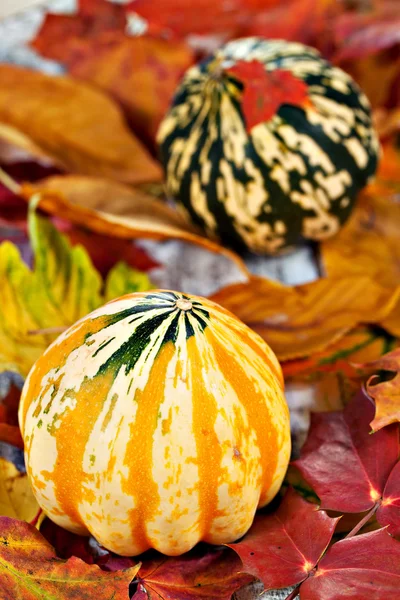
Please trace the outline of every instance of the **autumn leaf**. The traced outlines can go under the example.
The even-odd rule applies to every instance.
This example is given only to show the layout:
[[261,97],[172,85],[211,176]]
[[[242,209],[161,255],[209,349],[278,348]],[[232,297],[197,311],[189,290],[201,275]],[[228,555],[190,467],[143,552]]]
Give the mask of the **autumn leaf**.
[[369,277],[338,277],[322,278],[307,284],[289,287],[253,275],[248,282],[225,287],[212,296],[212,299],[231,311],[258,333],[268,342],[281,361],[311,355],[326,348],[331,343],[338,340],[359,323],[375,323],[385,318],[393,309],[399,296],[400,288],[394,289],[384,287]]
[[103,0],[97,0],[95,10],[87,9],[87,2],[81,2],[79,13],[72,15],[47,14],[43,24],[31,46],[44,56],[61,62],[73,77],[92,83],[108,93],[121,104],[135,131],[147,140],[154,140],[158,126],[169,105],[181,78],[186,70],[194,61],[193,52],[187,44],[178,40],[164,39],[160,36],[129,34],[129,21],[123,7],[115,4],[109,9],[110,2]]
[[18,409],[21,391],[12,383],[5,395],[0,400],[0,442],[5,442],[20,448],[23,449],[23,442],[18,423]]
[[304,580],[315,567],[318,561],[326,549],[333,535],[338,519],[329,517],[324,511],[319,510],[317,506],[306,501],[290,487],[276,513],[269,515],[257,515],[249,532],[242,541],[232,544],[228,544],[239,556],[243,563],[244,570],[262,580],[267,589],[286,587],[296,584]]
[[[375,1],[371,3],[366,11],[355,11],[342,14],[332,25],[332,31],[335,42],[336,51],[333,57],[333,61],[352,75],[367,95],[373,107],[393,105],[393,91],[396,85],[400,85],[400,57],[397,49],[400,42],[400,15],[397,3]],[[379,87],[375,84],[379,77]]]
[[126,10],[132,17],[138,15],[144,20],[150,32],[159,33],[169,36],[174,35],[184,38],[194,34],[210,36],[214,35],[222,39],[235,36],[239,34],[244,24],[255,18],[259,11],[266,7],[277,5],[280,0],[234,0],[228,3],[218,2],[211,0],[198,0],[194,3],[187,2],[187,0],[161,0],[150,3],[146,0],[134,0],[127,5]]
[[[38,206],[50,214],[64,218],[75,224],[84,226],[98,233],[123,239],[146,238],[159,240],[178,239],[204,248],[212,252],[223,255],[236,264],[240,268],[239,278],[247,277],[248,273],[246,266],[238,255],[199,234],[197,230],[186,222],[180,214],[161,201],[143,192],[113,181],[97,178],[78,176],[54,176],[32,185],[27,183],[22,186],[20,193],[28,202],[35,193],[40,192]],[[108,201],[113,197],[113,202]]]
[[150,156],[147,151],[128,129],[124,122],[122,114],[113,101],[98,90],[67,77],[51,76],[12,65],[0,64],[0,137],[40,158],[51,158],[55,164],[72,172],[108,177],[130,183],[161,180],[161,168]]
[[97,565],[90,566],[77,558],[73,557],[66,561],[57,558],[52,547],[35,528],[26,523],[5,517],[1,517],[0,522],[0,588],[2,592],[2,600],[36,600],[44,597],[49,600],[81,600],[97,598],[95,600],[127,600],[129,584],[138,571],[139,564],[127,570],[110,573],[103,572]]
[[[364,374],[370,374],[374,373],[369,379],[366,384],[367,393],[373,398],[376,404],[376,412],[374,418],[371,423],[372,430],[376,431],[392,423],[399,422],[400,418],[400,349],[397,349],[392,352],[388,353],[374,361],[358,366]],[[381,381],[378,372],[380,371],[388,371],[394,373],[392,378]]]
[[380,327],[362,325],[358,325],[336,341],[328,345],[324,350],[317,352],[306,358],[300,358],[281,363],[287,390],[302,393],[304,398],[307,397],[307,408],[314,411],[341,410],[345,404],[351,400],[358,391],[363,378],[362,369],[356,364],[375,360],[383,354],[396,347],[399,342]]
[[369,274],[375,280],[389,287],[394,287],[400,278],[400,252],[398,242],[398,232],[400,225],[400,205],[394,195],[375,194],[370,187],[360,200],[348,222],[335,237],[321,244],[321,257],[327,277],[336,277],[340,275],[350,275],[356,278]]
[[[141,598],[171,600],[196,600],[200,598],[212,598],[216,600],[230,600],[233,592],[253,580],[252,576],[241,573],[242,567],[240,559],[230,550],[202,544],[180,557],[167,557],[155,552],[147,553],[140,558],[141,566],[135,580],[133,598],[137,600]],[[110,571],[120,570],[134,565],[134,559],[115,555],[96,544],[95,540],[68,532],[46,519],[41,528],[41,533],[53,545],[58,556],[64,558],[77,556],[89,564],[98,564],[103,570]]]
[[14,464],[0,456],[0,518],[5,516],[30,522],[34,519],[40,509],[33,494],[27,475],[18,471]]
[[379,530],[339,541],[332,546],[321,560],[313,577],[309,577],[301,586],[301,600],[336,600],[336,598],[346,598],[346,600],[380,600],[388,598],[395,598],[398,594],[400,579],[400,543],[396,541],[384,530]]
[[253,576],[239,572],[244,569],[237,555],[230,550],[208,546],[201,546],[180,557],[171,558],[160,556],[153,559],[143,561],[137,576],[137,588],[132,598],[136,600],[146,599],[151,600],[197,600],[203,598],[218,600],[230,600],[234,592],[243,586],[253,581]]
[[279,2],[269,7],[264,6],[262,10],[257,13],[257,17],[250,20],[244,26],[241,32],[242,36],[260,36],[272,39],[282,39],[299,42],[316,47],[325,53],[330,53],[332,44],[332,32],[331,25],[334,18],[345,10],[345,3],[339,3],[334,0],[289,0],[285,3]]
[[[309,435],[301,451],[301,457],[293,463],[319,496],[322,508],[343,512],[350,512],[376,511],[377,520],[383,525],[389,525],[389,531],[400,531],[400,510],[393,510],[400,500],[397,494],[400,489],[398,462],[399,456],[399,432],[397,426],[391,425],[371,435],[370,423],[374,415],[374,406],[371,400],[361,392],[341,411],[312,414]],[[385,509],[389,506],[393,507],[390,513]]]
[[15,370],[25,375],[33,364],[60,331],[110,299],[116,290],[119,294],[140,289],[150,289],[150,283],[146,276],[124,267],[119,264],[111,270],[104,285],[99,274],[94,268],[86,251],[80,246],[71,247],[64,236],[46,219],[37,215],[32,207],[29,214],[29,233],[34,255],[35,270],[31,271],[23,262],[17,248],[11,242],[4,242],[0,248],[0,370]]
[[269,120],[276,114],[281,105],[288,104],[304,107],[308,100],[307,86],[305,82],[294,76],[289,70],[277,69],[273,71],[267,71],[264,65],[259,60],[246,61],[242,59],[224,71],[243,83],[244,90],[242,96],[242,108],[246,123],[247,130],[250,132],[252,128],[259,124]]

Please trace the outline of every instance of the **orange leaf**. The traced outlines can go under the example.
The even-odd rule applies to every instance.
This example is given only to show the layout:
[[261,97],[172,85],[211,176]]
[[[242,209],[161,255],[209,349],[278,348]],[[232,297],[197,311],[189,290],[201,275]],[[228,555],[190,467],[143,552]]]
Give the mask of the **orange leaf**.
[[270,345],[281,361],[308,355],[323,349],[360,323],[374,323],[385,318],[394,307],[400,296],[400,287],[395,289],[385,287],[367,276],[353,277],[333,277],[320,279],[310,283],[289,288],[262,278],[253,276],[248,282],[229,286],[216,293],[212,299],[229,309],[265,339]]
[[136,131],[147,139],[154,140],[158,125],[167,110],[178,83],[186,69],[194,62],[194,53],[185,42],[144,35],[139,36],[127,35],[128,21],[122,6],[114,5],[111,12],[109,8],[110,2],[96,0],[97,9],[93,12],[82,4],[80,13],[73,15],[48,15],[32,45],[42,55],[63,63],[72,76],[97,85],[115,98],[124,108],[128,118]]
[[57,164],[73,172],[103,176],[131,183],[161,180],[161,168],[151,157],[139,141],[130,133],[125,124],[121,113],[113,101],[95,89],[66,77],[53,77],[31,70],[10,65],[2,64],[0,68],[0,136],[40,158],[49,157]]
[[[376,406],[375,416],[371,424],[372,429],[376,431],[394,422],[400,422],[400,347],[393,351],[379,358],[375,361],[359,365],[364,374],[377,373],[371,376],[367,382],[366,387],[368,394],[375,400]],[[393,378],[381,381],[378,372],[385,371],[393,372]]]
[[135,577],[140,565],[121,571],[110,573],[103,572],[97,565],[88,565],[79,559],[73,557],[66,561],[57,558],[52,547],[34,527],[26,523],[6,517],[0,517],[0,588],[2,592],[1,600],[36,600],[41,597],[50,600],[84,600],[88,599],[105,600],[126,600],[129,596],[128,591],[131,580]]

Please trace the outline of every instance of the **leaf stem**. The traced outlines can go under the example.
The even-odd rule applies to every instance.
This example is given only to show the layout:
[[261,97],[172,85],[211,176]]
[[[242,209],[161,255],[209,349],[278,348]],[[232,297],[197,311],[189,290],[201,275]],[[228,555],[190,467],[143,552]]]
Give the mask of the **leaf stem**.
[[58,327],[53,327],[41,329],[31,330],[27,331],[28,335],[44,335],[51,334],[60,333],[64,332],[67,328],[67,326],[56,326]]
[[21,185],[18,183],[7,173],[0,167],[0,183],[2,183],[8,190],[17,195],[21,194]]
[[372,508],[359,522],[345,537],[344,539],[350,538],[356,535],[359,531],[369,520],[374,514],[377,510],[381,503],[377,502]]
[[304,583],[302,582],[298,584],[287,597],[285,600],[292,600],[298,596],[300,589],[301,583]]

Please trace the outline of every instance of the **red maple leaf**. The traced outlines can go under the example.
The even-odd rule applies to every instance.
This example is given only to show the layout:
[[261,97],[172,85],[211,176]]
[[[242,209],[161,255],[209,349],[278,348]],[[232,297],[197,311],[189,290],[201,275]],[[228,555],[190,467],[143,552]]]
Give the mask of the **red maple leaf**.
[[277,511],[271,515],[257,515],[251,529],[241,542],[229,545],[240,557],[247,572],[262,580],[269,589],[285,587],[296,584],[306,579],[313,570],[330,542],[338,520],[330,517],[323,511],[319,510],[317,506],[306,501],[293,490],[289,489]]
[[397,425],[391,425],[371,435],[370,423],[374,415],[374,404],[361,390],[343,411],[313,414],[308,438],[302,449],[300,459],[293,463],[319,496],[323,508],[341,512],[354,513],[366,511],[376,512],[378,521],[383,525],[389,525],[389,531],[396,533],[400,531],[400,511],[397,507],[400,503],[400,472],[398,467],[399,447],[399,434]]
[[258,124],[270,120],[277,112],[281,105],[286,104],[303,107],[309,102],[306,82],[296,77],[288,70],[278,69],[271,71],[266,70],[265,66],[258,60],[239,61],[225,71],[232,75],[242,83],[244,87],[242,99],[242,108],[248,131]]
[[138,585],[132,600],[198,600],[202,598],[217,600],[230,600],[234,592],[254,580],[251,575],[243,573],[243,566],[237,555],[228,549],[205,546],[199,546],[182,556],[170,558],[158,555],[154,560],[143,560],[136,580]]
[[373,532],[342,540],[334,544],[327,552],[320,562],[313,576],[308,578],[301,586],[301,600],[336,600],[340,598],[348,600],[380,600],[398,597],[400,586],[400,544],[388,535],[383,529]]

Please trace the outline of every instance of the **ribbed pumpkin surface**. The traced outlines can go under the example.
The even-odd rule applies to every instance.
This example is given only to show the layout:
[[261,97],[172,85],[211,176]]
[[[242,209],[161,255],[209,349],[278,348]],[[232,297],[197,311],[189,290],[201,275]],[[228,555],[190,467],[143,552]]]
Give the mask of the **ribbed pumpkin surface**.
[[78,322],[55,341],[33,367],[23,389],[19,418],[24,439],[27,470],[39,503],[51,520],[72,531],[93,534],[104,547],[123,555],[134,555],[153,547],[168,555],[182,554],[201,540],[217,544],[232,541],[243,535],[251,525],[256,508],[269,502],[279,489],[289,460],[290,438],[288,409],[284,398],[281,371],[274,354],[262,339],[231,314],[208,300],[167,291],[128,295],[107,304]]
[[[263,253],[275,253],[304,239],[321,240],[334,235],[349,216],[357,194],[375,172],[377,164],[378,142],[372,126],[368,100],[349,75],[324,60],[317,51],[302,44],[256,38],[245,38],[225,44],[213,57],[188,70],[174,98],[173,105],[161,125],[158,134],[161,157],[165,168],[169,194],[179,201],[191,220],[211,235],[230,245]],[[240,61],[255,61],[265,69],[265,93],[254,102],[265,103],[267,119],[248,129],[243,108],[243,86],[252,84],[251,78],[244,84],[231,74]]]

